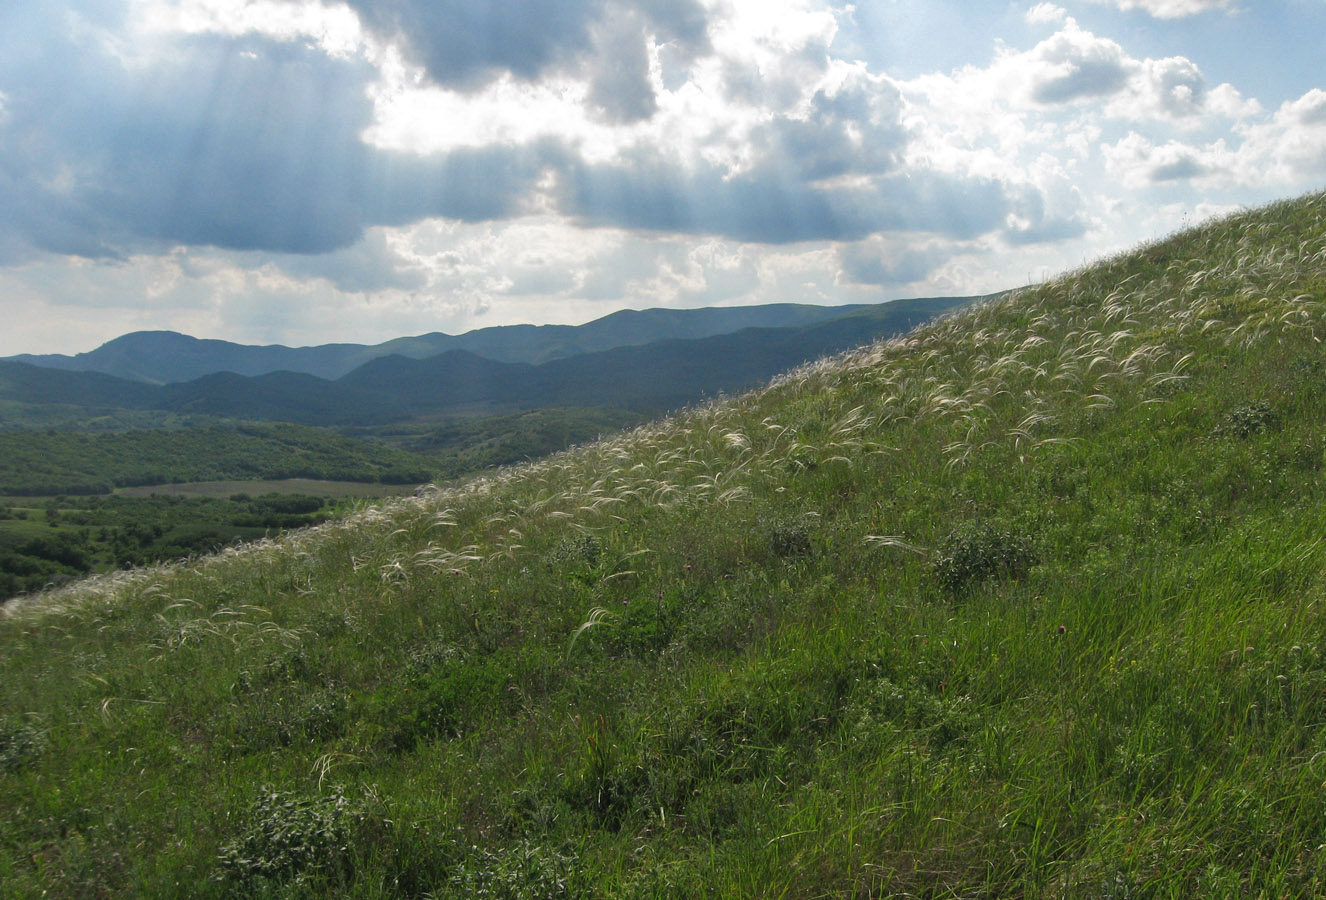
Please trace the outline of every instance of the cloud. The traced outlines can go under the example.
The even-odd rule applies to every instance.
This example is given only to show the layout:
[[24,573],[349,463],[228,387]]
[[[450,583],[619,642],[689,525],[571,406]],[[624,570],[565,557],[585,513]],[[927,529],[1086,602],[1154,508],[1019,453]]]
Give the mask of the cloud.
[[1108,3],[1123,11],[1142,10],[1157,18],[1166,19],[1175,19],[1231,7],[1234,0],[1096,0],[1096,2]]
[[1126,137],[1112,145],[1104,146],[1103,151],[1108,170],[1130,187],[1139,188],[1169,182],[1183,182],[1206,178],[1231,178],[1238,167],[1237,156],[1221,141],[1207,147],[1192,146],[1173,139],[1160,146],[1133,131]]
[[775,166],[757,168],[735,176],[713,165],[683,165],[646,151],[621,162],[595,165],[577,164],[559,174],[558,207],[583,227],[612,227],[656,232],[715,235],[739,241],[776,244],[812,241],[855,240],[882,231],[925,231],[966,238],[998,228],[1009,206],[1000,183],[987,179],[959,177],[921,171],[874,178],[842,185],[818,186],[792,178]]
[[389,290],[416,291],[428,287],[427,271],[410,253],[397,230],[381,227],[373,227],[366,230],[360,240],[345,248],[322,254],[251,254],[252,264],[246,256],[241,258],[242,263],[255,265],[272,264],[294,278],[326,280],[337,290],[350,293],[370,294]]
[[366,87],[376,72],[362,60],[332,57],[304,43],[205,35],[175,39],[147,58],[126,61],[91,39],[77,40],[61,32],[44,34],[42,45],[68,62],[65,66],[34,69],[10,63],[0,67],[0,88],[6,92],[6,121],[0,147],[0,197],[5,211],[0,222],[0,250],[26,244],[36,250],[106,258],[177,243],[314,255],[354,245],[367,227],[438,216],[470,221],[518,215],[554,151],[547,145],[465,148],[428,157],[370,147],[360,137],[374,115]]
[[1061,7],[1049,2],[1040,2],[1028,10],[1025,16],[1026,21],[1031,24],[1060,23],[1068,17],[1066,11]]
[[902,121],[904,106],[901,93],[891,81],[872,78],[857,69],[849,73],[837,84],[820,88],[796,114],[779,116],[754,130],[750,140],[762,155],[757,165],[810,182],[851,174],[878,174],[894,169],[909,138]]
[[1142,61],[1135,80],[1144,107],[1175,118],[1198,116],[1206,109],[1207,89],[1205,79],[1197,65],[1184,57],[1172,57],[1158,60],[1150,59]]
[[925,105],[928,113],[958,124],[979,122],[983,130],[1025,135],[1031,134],[1040,116],[1073,116],[1093,111],[1113,119],[1135,120],[1148,119],[1197,122],[1210,115],[1237,116],[1247,112],[1247,103],[1227,84],[1211,90],[1198,66],[1186,57],[1136,58],[1114,41],[1085,30],[1072,17],[1064,17],[1057,31],[1028,50],[1016,51],[1003,46],[987,68],[966,67],[949,74],[928,74],[901,86],[911,102]]
[[1078,28],[1070,19],[1069,26],[1039,45],[1030,57],[1031,96],[1039,104],[1054,105],[1104,97],[1117,93],[1126,87],[1129,77],[1127,59],[1121,47],[1115,42],[1097,37]]
[[1197,182],[1221,188],[1263,188],[1288,185],[1308,186],[1326,177],[1326,91],[1314,88],[1295,100],[1285,102],[1271,117],[1242,121],[1234,134],[1202,144],[1190,144],[1172,139],[1160,145],[1135,132],[1102,149],[1110,172],[1132,187],[1169,182]]
[[843,245],[838,248],[838,260],[844,283],[885,287],[895,287],[924,281],[937,267],[952,256],[952,247],[942,245],[931,245],[915,249],[906,243],[887,242],[880,239],[869,240]]
[[634,12],[620,11],[602,25],[600,41],[604,49],[594,69],[589,99],[611,122],[626,123],[650,118],[658,109],[656,94],[651,80],[649,51],[643,18]]
[[605,0],[565,0],[554,5],[538,0],[490,0],[480,3],[469,0],[347,0],[365,27],[387,41],[403,45],[437,83],[463,88],[478,86],[504,72],[532,81],[547,70],[589,50],[592,45],[592,26],[602,13]]
[[532,0],[347,0],[365,28],[382,40],[405,49],[408,58],[420,64],[431,83],[463,93],[474,93],[506,77],[531,83],[552,75],[571,75],[590,83],[589,102],[608,122],[627,123],[649,118],[658,109],[650,61],[658,46],[669,45],[685,59],[708,49],[708,13],[698,0],[631,2],[624,0],[566,0],[556,3]]

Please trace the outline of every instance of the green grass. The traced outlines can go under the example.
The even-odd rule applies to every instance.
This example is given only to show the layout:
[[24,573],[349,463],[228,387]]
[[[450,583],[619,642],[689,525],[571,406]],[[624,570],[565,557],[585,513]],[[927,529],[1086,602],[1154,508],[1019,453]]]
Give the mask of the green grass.
[[549,459],[359,511],[346,519],[183,564],[102,577],[6,607],[0,640],[0,896],[1037,898],[1304,897],[1321,895],[1326,837],[1326,505],[1322,504],[1326,409],[1326,195],[1315,195],[1207,225],[864,350],[805,368],[757,391]]

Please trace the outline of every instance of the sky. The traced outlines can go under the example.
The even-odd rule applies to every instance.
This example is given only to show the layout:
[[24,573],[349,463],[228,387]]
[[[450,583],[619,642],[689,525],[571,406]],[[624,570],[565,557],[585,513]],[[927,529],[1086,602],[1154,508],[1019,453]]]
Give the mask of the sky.
[[623,308],[727,306],[780,302],[838,304],[986,293],[1036,282],[1217,215],[1326,187],[1326,0],[924,0],[344,0],[4,0],[0,23],[0,354],[82,352],[129,331],[165,329],[251,344],[375,343],[398,336],[528,322],[579,324]]

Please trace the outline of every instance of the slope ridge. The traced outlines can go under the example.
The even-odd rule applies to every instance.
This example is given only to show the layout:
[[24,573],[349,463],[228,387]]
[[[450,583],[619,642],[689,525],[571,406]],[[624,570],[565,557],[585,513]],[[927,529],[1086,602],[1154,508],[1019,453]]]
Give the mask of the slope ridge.
[[[862,349],[800,368],[767,387],[572,452],[361,512],[347,520],[182,565],[103,578],[5,610],[5,719],[15,776],[0,781],[9,828],[4,866],[16,890],[166,895],[183,878],[204,894],[471,896],[484,889],[512,896],[1314,896],[1322,882],[1319,754],[1326,745],[1326,561],[1322,421],[1326,414],[1326,195],[1317,194],[1210,224]],[[57,793],[51,772],[87,772]],[[184,847],[164,839],[183,821],[192,839]],[[223,792],[203,773],[231,772]],[[112,854],[137,846],[134,864]]]

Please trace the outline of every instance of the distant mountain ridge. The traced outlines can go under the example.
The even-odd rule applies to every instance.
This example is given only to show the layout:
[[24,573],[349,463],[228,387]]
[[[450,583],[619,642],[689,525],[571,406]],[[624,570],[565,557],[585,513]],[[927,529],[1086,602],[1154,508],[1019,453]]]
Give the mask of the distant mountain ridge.
[[137,331],[112,340],[91,351],[71,356],[22,354],[0,359],[67,371],[95,372],[152,384],[185,382],[220,372],[257,376],[277,372],[294,372],[334,380],[375,359],[394,355],[422,360],[453,350],[464,350],[498,362],[536,364],[616,347],[641,345],[664,339],[700,339],[753,327],[780,328],[814,324],[865,307],[861,305],[829,307],[786,303],[727,308],[622,310],[582,325],[521,325],[488,327],[453,336],[439,332],[395,339],[376,345],[341,343],[302,347],[244,345],[221,340],[196,338],[170,331]]
[[249,420],[281,421],[307,425],[372,425],[457,414],[494,414],[553,407],[601,407],[652,413],[667,411],[721,393],[747,389],[797,365],[883,337],[903,333],[945,311],[969,303],[974,298],[939,298],[854,307],[810,324],[755,328],[698,338],[673,338],[560,357],[539,364],[493,360],[468,349],[454,348],[421,360],[398,354],[374,359],[334,380],[300,372],[276,371],[251,376],[217,371],[186,382],[150,384],[95,372],[63,371],[22,362],[0,361],[0,402],[14,404],[57,404],[100,414],[112,409],[151,410]]

